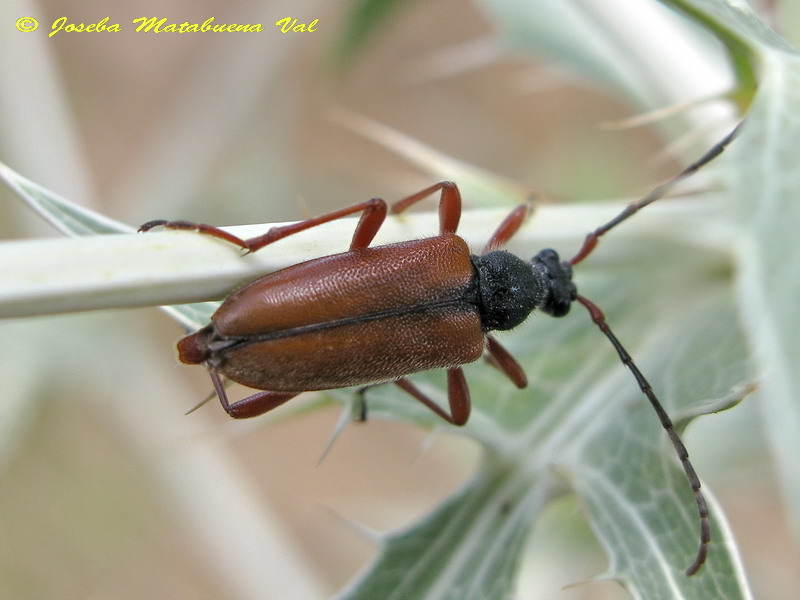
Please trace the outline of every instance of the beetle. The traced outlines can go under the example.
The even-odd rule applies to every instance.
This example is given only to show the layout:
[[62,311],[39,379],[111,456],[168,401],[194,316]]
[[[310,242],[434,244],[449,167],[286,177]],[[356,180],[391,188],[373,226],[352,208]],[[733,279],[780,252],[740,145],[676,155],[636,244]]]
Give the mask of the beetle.
[[[361,211],[349,251],[300,263],[257,279],[231,294],[213,315],[208,326],[183,338],[178,344],[180,361],[189,364],[207,363],[211,372],[262,391],[230,405],[224,390],[215,382],[223,407],[234,419],[261,415],[304,391],[363,386],[393,381],[453,425],[465,425],[470,415],[470,397],[461,366],[479,359],[487,349],[492,361],[520,388],[527,386],[525,374],[514,358],[488,332],[511,329],[522,323],[535,308],[557,317],[566,315],[577,293],[570,263],[560,261],[554,250],[543,250],[529,263],[499,248],[520,228],[529,210],[528,205],[518,206],[492,235],[482,255],[471,255],[465,241],[456,234],[461,211],[461,196],[455,183],[446,181],[431,186],[393,205],[396,214],[434,193],[440,192],[440,231],[438,236],[375,247],[369,246],[388,213],[385,201],[375,198],[310,220],[271,229],[267,234],[244,241],[222,230],[200,223],[151,221],[141,227],[145,231],[157,226],[195,230],[224,239],[252,253],[291,234]],[[449,413],[417,390],[405,377],[414,372],[446,367],[448,374]]]
[[[563,262],[554,249],[543,249],[528,262],[502,249],[528,216],[529,204],[516,207],[494,232],[480,255],[471,254],[465,241],[456,234],[461,213],[461,196],[455,182],[441,181],[391,205],[395,215],[426,198],[439,193],[439,235],[380,246],[370,246],[387,215],[389,206],[379,197],[293,224],[275,227],[260,236],[244,240],[218,227],[186,221],[153,220],[141,226],[140,232],[160,227],[192,230],[224,240],[252,253],[291,235],[349,215],[361,213],[348,251],[294,265],[257,279],[232,293],[212,316],[210,324],[178,341],[179,360],[188,364],[206,364],[223,409],[235,419],[262,415],[304,392],[393,382],[452,425],[465,425],[471,413],[470,395],[462,367],[488,353],[489,360],[519,389],[528,385],[524,370],[490,332],[515,328],[536,310],[558,317],[566,315],[575,301],[584,306],[594,322],[611,343],[656,412],[675,449],[695,497],[701,529],[698,553],[685,574],[694,575],[706,560],[710,535],[708,508],[685,446],[643,374],[608,326],[601,308],[579,294],[572,278],[573,267],[591,254],[603,234],[667,193],[671,187],[719,155],[736,135],[738,127],[698,160],[640,200],[627,206],[617,217],[588,234],[575,257]],[[406,378],[415,372],[441,368],[447,369],[448,411],[441,407]],[[230,404],[221,376],[261,391]]]

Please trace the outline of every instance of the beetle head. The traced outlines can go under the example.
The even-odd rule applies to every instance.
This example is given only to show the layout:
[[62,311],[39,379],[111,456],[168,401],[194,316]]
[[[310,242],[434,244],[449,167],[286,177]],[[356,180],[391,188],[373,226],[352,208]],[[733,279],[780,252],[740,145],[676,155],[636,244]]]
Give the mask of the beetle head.
[[560,260],[556,251],[552,249],[544,249],[531,259],[531,268],[537,278],[538,284],[544,288],[544,295],[537,307],[544,312],[555,317],[560,317],[565,315],[569,312],[571,304],[577,296],[577,289],[572,280],[572,266],[569,262]]

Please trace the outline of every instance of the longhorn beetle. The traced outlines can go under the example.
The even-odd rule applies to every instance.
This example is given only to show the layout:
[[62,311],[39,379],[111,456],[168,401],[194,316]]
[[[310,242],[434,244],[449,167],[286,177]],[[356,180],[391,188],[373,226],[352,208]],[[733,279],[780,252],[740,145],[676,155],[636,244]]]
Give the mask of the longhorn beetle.
[[[302,392],[393,382],[452,425],[465,425],[471,412],[470,395],[461,365],[475,361],[484,354],[519,388],[527,387],[527,379],[520,365],[489,332],[515,328],[536,309],[557,317],[566,315],[574,301],[584,306],[599,329],[606,336],[656,412],[675,449],[695,497],[700,523],[700,549],[685,574],[694,575],[706,560],[710,535],[708,508],[686,448],[643,374],[609,327],[601,308],[578,293],[572,278],[573,267],[591,254],[601,236],[646,206],[664,196],[673,186],[719,155],[733,139],[738,127],[693,164],[587,235],[575,257],[563,262],[553,249],[544,249],[527,262],[501,249],[518,230],[529,212],[528,204],[515,208],[489,239],[481,255],[471,255],[465,241],[456,234],[461,212],[461,197],[455,183],[442,181],[394,204],[391,212],[400,213],[425,198],[439,192],[439,234],[429,238],[369,247],[387,215],[387,203],[377,198],[297,223],[271,228],[266,234],[245,240],[217,227],[185,221],[153,220],[141,226],[140,232],[159,227],[193,230],[225,240],[251,253],[288,236],[355,213],[362,213],[348,251],[297,264],[259,278],[231,294],[213,315],[210,324],[178,341],[180,361],[189,364],[206,363],[222,407],[234,418],[249,418],[268,412]],[[449,413],[405,378],[416,372],[438,368],[447,369]],[[221,376],[262,391],[230,404]]]

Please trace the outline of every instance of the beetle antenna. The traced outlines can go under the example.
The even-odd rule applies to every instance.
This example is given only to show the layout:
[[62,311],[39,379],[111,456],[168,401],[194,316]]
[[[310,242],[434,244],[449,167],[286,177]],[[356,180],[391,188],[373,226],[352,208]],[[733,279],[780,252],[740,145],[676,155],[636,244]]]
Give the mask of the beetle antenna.
[[678,174],[655,188],[643,198],[626,206],[621,213],[605,224],[597,228],[587,235],[581,248],[578,252],[569,262],[574,265],[585,259],[595,248],[600,237],[621,223],[646,206],[662,198],[675,187],[678,183],[691,176],[722,153],[736,136],[741,126],[740,122],[728,135],[716,144],[697,160],[686,167]]
[[587,309],[592,320],[609,340],[617,352],[621,361],[632,373],[638,384],[641,391],[649,401],[658,416],[663,428],[667,433],[673,445],[682,465],[696,501],[700,523],[700,542],[695,561],[684,571],[687,576],[695,574],[705,562],[711,537],[708,506],[701,489],[701,484],[696,472],[689,458],[688,451],[674,427],[673,423],[654,393],[650,384],[633,361],[631,357],[608,326],[605,315],[599,307],[583,296],[577,295],[575,299]]

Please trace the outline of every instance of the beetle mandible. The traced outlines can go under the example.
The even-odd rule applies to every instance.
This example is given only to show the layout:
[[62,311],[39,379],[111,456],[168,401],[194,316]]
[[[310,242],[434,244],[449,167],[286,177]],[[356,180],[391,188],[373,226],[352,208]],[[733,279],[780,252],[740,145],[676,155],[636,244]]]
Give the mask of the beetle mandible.
[[[457,232],[461,211],[461,197],[456,184],[445,180],[391,205],[395,215],[439,191],[439,235],[382,246],[370,246],[387,215],[387,203],[377,198],[290,225],[272,227],[266,234],[245,240],[217,227],[185,221],[153,220],[141,226],[140,232],[159,226],[200,231],[254,252],[290,235],[353,214],[361,213],[348,251],[303,262],[259,278],[231,294],[213,315],[210,324],[178,341],[180,361],[189,364],[206,364],[223,409],[235,419],[262,415],[304,392],[392,382],[453,425],[465,425],[471,410],[469,390],[461,366],[485,355],[520,389],[528,384],[522,367],[493,337],[490,331],[514,329],[536,309],[559,318],[567,314],[574,300],[583,305],[604,335],[608,338],[656,412],[677,453],[694,494],[700,521],[700,542],[696,558],[685,574],[694,575],[706,560],[710,535],[708,508],[686,448],[648,382],[609,327],[601,309],[580,294],[572,280],[572,268],[592,253],[602,235],[669,191],[676,184],[719,155],[734,138],[738,127],[698,160],[640,200],[627,206],[618,216],[588,234],[574,258],[563,262],[553,249],[541,250],[529,262],[501,249],[518,230],[529,212],[528,204],[516,207],[494,232],[480,255],[473,255]],[[449,411],[444,409],[405,378],[413,373],[437,368],[447,369]],[[230,404],[221,376],[262,391]]]

